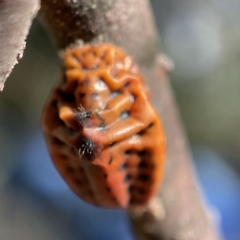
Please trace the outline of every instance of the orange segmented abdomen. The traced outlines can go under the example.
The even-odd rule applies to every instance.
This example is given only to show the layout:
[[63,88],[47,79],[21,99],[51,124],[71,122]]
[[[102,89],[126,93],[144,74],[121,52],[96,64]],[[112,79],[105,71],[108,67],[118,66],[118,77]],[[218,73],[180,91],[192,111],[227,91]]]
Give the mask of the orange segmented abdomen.
[[64,55],[63,79],[51,94],[43,112],[43,129],[49,151],[54,164],[62,176],[75,193],[85,201],[102,207],[123,208],[146,205],[157,191],[162,178],[165,149],[165,138],[160,120],[150,103],[149,94],[136,65],[131,58],[118,48],[109,44],[101,44],[99,45],[86,45],[82,47],[68,49]]

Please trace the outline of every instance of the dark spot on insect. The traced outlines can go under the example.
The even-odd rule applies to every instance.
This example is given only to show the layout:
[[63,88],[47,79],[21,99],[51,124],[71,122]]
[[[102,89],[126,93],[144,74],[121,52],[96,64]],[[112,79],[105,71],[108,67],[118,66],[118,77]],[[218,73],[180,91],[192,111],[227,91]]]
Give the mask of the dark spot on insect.
[[137,154],[142,157],[148,155],[150,153],[148,151],[144,150],[142,151],[141,151]]
[[55,101],[51,101],[53,102],[51,103],[53,107],[57,107],[57,100],[53,100]]
[[113,146],[117,143],[115,142],[113,142],[109,144],[109,146]]
[[[64,74],[63,77],[63,82],[66,83],[68,79],[66,75]],[[62,72],[64,73],[64,71]]]
[[111,156],[108,164],[111,165],[112,161],[113,161],[113,157]]
[[66,167],[66,171],[69,173],[73,173],[74,172],[74,168],[70,167],[72,166],[67,166],[69,167]]
[[67,160],[68,158],[69,157],[65,154],[59,154],[59,157],[63,160]]
[[126,120],[129,116],[129,114],[130,116],[129,111],[124,111],[122,112],[121,112],[119,116],[120,120]]
[[112,190],[108,187],[106,187],[106,191],[109,192]]
[[82,185],[82,181],[78,179],[76,179],[74,180],[75,184],[80,185]]
[[53,144],[55,144],[59,146],[62,146],[66,144],[58,139],[59,138],[53,137],[52,140]]
[[106,173],[102,176],[105,178],[107,178],[108,175]]
[[131,198],[129,202],[131,204],[135,203],[135,202],[134,198]]
[[75,96],[72,94],[64,94],[63,97],[65,101],[70,102],[75,102]]
[[126,168],[128,165],[129,164],[125,163],[121,165],[120,166],[118,169],[118,171],[122,171],[122,170],[126,169]]
[[124,85],[125,88],[129,86],[130,84],[130,82],[126,82]]
[[140,195],[146,194],[144,193],[146,192],[145,189],[141,188],[140,188],[139,187],[138,192]]
[[138,135],[142,135],[146,133],[148,129],[149,130],[152,126],[153,128],[154,123],[152,123],[148,125],[148,127],[141,131],[136,134]]
[[126,153],[124,154],[134,154],[136,152],[132,150],[128,150],[124,152]]
[[79,167],[79,171],[82,172],[83,172],[83,168],[81,167]]
[[146,133],[146,129],[145,129],[141,131],[136,134],[136,135],[141,136],[139,135],[144,135]]
[[141,161],[138,166],[140,168],[146,168],[148,165],[146,161]]
[[84,96],[87,94],[82,93],[80,94],[80,98],[86,97]]
[[96,93],[92,93],[91,96],[94,100],[95,99],[98,97],[98,94]]
[[104,124],[102,124],[98,126],[98,130],[101,131],[103,131],[107,129],[107,126]]
[[70,147],[69,149],[70,153],[72,153],[74,156],[76,153],[76,149],[74,147]]
[[145,182],[149,180],[150,180],[150,176],[146,174],[140,174],[138,178],[140,180],[144,182]]
[[129,182],[127,181],[131,180],[132,176],[130,174],[126,174],[125,179],[124,177],[124,182]]
[[148,124],[150,125],[146,128],[149,129],[152,127],[153,127],[154,123],[150,123],[152,124]]
[[128,192],[131,193],[135,190],[135,187],[134,186],[130,186],[128,189]]
[[88,191],[88,195],[93,196],[93,192],[89,189]]

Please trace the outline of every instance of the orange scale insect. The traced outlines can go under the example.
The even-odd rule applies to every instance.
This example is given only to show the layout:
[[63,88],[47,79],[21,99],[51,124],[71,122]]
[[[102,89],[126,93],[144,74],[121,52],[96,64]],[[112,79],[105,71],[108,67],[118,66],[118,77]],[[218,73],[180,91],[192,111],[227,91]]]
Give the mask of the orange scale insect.
[[82,47],[70,48],[64,53],[63,79],[51,93],[44,109],[43,114],[42,126],[49,151],[54,164],[67,183],[76,194],[85,201],[98,206],[110,208],[127,208],[145,206],[157,192],[162,178],[165,152],[165,135],[159,117],[151,105],[148,91],[136,65],[131,57],[115,46],[108,44],[100,44],[98,45],[86,45]]

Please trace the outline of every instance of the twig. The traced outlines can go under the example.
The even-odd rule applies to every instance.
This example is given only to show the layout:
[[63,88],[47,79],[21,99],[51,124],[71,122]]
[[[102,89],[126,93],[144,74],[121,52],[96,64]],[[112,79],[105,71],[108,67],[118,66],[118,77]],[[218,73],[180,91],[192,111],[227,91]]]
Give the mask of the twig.
[[33,19],[37,13],[39,6],[39,0],[0,0],[0,62],[0,91],[3,91],[4,84],[7,78],[10,74],[13,68],[18,62],[18,60],[22,57],[25,46],[25,40],[30,28]]
[[166,163],[165,178],[158,196],[145,212],[129,212],[135,232],[139,239],[146,240],[217,240],[219,238],[212,221],[210,219],[198,193],[193,173],[184,135],[182,131],[171,89],[166,78],[167,71],[169,67],[167,62],[159,55],[158,44],[158,40],[149,5],[147,0],[67,0],[58,0],[52,1],[46,0],[42,0],[42,8],[40,12],[43,21],[54,41],[60,49],[66,48],[80,40],[87,43],[96,42],[110,42],[120,47],[133,56],[133,57],[139,65],[144,76],[150,87],[154,104],[163,121],[167,137],[167,143],[168,147]]

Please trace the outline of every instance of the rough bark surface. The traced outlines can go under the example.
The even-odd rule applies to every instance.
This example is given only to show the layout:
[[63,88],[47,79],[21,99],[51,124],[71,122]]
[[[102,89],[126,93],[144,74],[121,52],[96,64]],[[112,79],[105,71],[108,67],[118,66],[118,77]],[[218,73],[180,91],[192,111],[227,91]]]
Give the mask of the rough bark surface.
[[22,57],[25,46],[25,40],[30,28],[33,19],[37,13],[39,6],[39,0],[0,0],[0,62],[0,91],[2,91],[4,86],[5,81],[10,74],[13,68],[18,62],[18,60]]
[[139,211],[129,212],[138,239],[151,240],[155,239],[168,240],[215,240],[219,239],[216,229],[208,215],[198,191],[191,165],[190,158],[184,135],[181,126],[172,93],[166,77],[168,67],[159,53],[157,36],[148,1],[144,0],[60,0],[51,1],[46,0],[42,0],[41,18],[57,46],[61,49],[65,48],[78,42],[87,43],[96,42],[109,42],[118,46],[131,55],[139,65],[144,76],[150,87],[152,93],[153,103],[163,121],[167,138],[167,155],[164,181],[161,188],[158,196],[153,203],[144,213]]
[[165,66],[159,56],[152,68],[142,68],[145,77],[148,81],[151,91],[154,105],[161,117],[167,138],[167,153],[164,177],[164,180],[157,197],[149,207],[146,212],[140,213],[136,212],[132,212],[131,216],[135,231],[137,232],[140,240],[203,240],[215,240],[220,239],[216,224],[209,210],[201,197],[192,167],[191,158],[188,149],[187,142],[184,135],[172,91],[166,76]]

